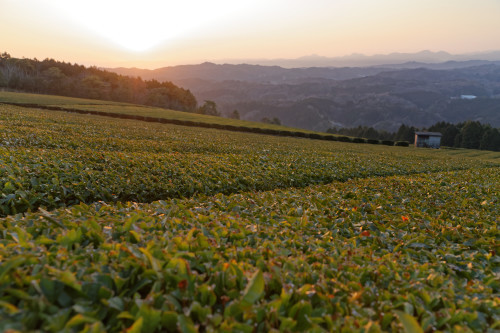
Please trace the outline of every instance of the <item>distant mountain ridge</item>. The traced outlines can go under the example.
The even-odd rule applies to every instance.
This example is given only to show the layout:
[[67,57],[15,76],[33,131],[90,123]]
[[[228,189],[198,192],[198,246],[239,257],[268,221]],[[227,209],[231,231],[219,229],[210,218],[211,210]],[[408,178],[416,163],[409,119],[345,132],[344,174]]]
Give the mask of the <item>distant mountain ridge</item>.
[[[308,67],[286,68],[275,65],[270,66],[266,65],[245,63],[241,64],[218,64],[209,62],[193,65],[182,65],[159,68],[154,70],[134,68],[110,68],[106,69],[122,75],[137,77],[138,76],[148,80],[153,79],[164,81],[181,82],[185,80],[199,79],[213,81],[223,81],[230,80],[269,83],[294,83],[313,78],[336,80],[344,80],[374,75],[384,71],[396,69],[426,68],[439,70],[471,67],[491,64],[500,65],[500,52],[498,52],[498,60],[449,60],[442,62],[425,62],[412,60],[399,63],[395,61],[394,63],[388,62],[381,64],[364,67]],[[383,58],[389,60],[396,60],[392,58]]]
[[455,61],[459,62],[473,60],[496,61],[500,61],[500,50],[463,54],[452,54],[442,51],[434,52],[427,50],[414,53],[403,53],[377,54],[369,56],[362,54],[354,54],[337,57],[328,57],[316,55],[305,56],[294,59],[231,59],[215,62],[218,63],[239,64],[243,63],[270,66],[279,66],[287,68],[314,67],[361,67],[376,66],[392,64],[400,64],[408,62],[435,63],[439,63],[451,61]]
[[122,75],[133,76],[139,76],[145,79],[154,79],[162,81],[166,80],[174,82],[181,82],[185,80],[200,79],[220,82],[229,80],[268,83],[293,83],[301,80],[313,78],[320,78],[338,80],[342,80],[376,74],[388,69],[380,67],[360,68],[355,67],[351,68],[325,68],[321,67],[303,68],[285,68],[277,66],[269,66],[242,64],[237,65],[227,64],[218,64],[207,62],[197,65],[184,65],[160,68],[153,70],[148,70],[133,68],[119,68],[107,69]]

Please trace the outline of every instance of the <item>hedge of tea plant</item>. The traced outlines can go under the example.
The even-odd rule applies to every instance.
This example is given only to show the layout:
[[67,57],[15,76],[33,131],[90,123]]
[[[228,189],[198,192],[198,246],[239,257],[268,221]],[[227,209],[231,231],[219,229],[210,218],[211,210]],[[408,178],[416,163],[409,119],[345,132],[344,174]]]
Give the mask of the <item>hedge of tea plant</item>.
[[254,332],[335,331],[354,332],[407,331],[494,332],[500,328],[500,233],[499,168],[490,168],[404,176],[365,178],[303,188],[163,200],[149,204],[125,203],[99,203],[5,217],[0,223],[0,331],[97,332]]

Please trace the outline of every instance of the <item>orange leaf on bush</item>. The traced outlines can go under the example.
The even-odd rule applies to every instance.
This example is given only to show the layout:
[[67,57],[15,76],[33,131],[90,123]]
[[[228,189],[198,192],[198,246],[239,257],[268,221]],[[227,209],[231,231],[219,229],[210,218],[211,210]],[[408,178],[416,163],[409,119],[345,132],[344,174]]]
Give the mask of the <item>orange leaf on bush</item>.
[[187,286],[188,283],[187,280],[181,280],[178,284],[178,288],[182,290],[185,290]]

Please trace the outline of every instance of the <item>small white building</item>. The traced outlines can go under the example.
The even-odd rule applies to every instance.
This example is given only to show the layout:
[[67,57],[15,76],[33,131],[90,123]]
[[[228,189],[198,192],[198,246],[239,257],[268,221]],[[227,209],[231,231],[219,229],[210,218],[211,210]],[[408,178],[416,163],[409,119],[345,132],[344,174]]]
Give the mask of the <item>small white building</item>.
[[436,148],[440,148],[440,145],[442,134],[438,132],[415,132],[415,147]]

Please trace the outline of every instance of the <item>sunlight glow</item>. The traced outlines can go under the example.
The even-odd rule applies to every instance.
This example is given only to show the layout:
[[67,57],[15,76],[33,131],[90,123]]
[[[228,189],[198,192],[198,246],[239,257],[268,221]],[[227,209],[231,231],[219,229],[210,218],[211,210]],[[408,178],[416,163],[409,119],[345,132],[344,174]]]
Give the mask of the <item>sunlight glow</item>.
[[72,1],[62,0],[54,0],[46,2],[61,14],[96,34],[132,51],[140,52],[148,50],[166,41],[183,36],[194,30],[199,29],[212,22],[242,10],[250,2],[246,1],[216,0],[208,1],[193,0],[167,1],[143,0],[139,1],[121,0],[76,0]]

